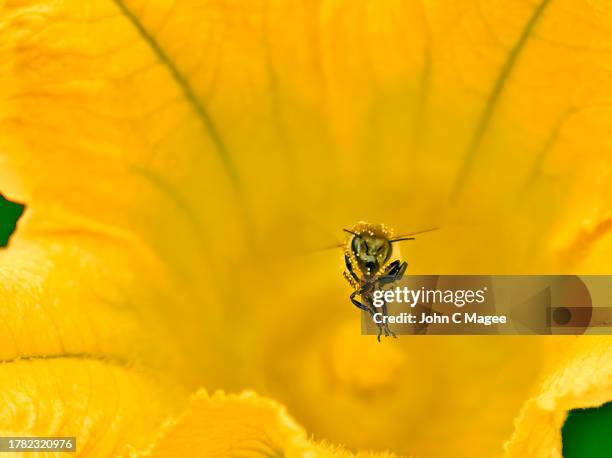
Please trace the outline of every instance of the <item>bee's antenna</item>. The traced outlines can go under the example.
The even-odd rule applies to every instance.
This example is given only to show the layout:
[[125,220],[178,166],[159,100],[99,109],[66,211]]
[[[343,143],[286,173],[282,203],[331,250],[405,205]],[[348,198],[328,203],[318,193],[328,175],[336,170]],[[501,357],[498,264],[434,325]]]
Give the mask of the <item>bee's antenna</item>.
[[344,231],[355,236],[359,236],[360,235],[352,231],[347,229],[343,229],[343,231]]
[[411,240],[415,240],[415,237],[402,237],[398,238],[390,239],[389,242],[392,243],[402,241]]
[[420,231],[401,235],[390,239],[390,242],[394,242],[408,240],[414,240],[414,235],[418,235],[429,232],[434,231],[440,229],[437,227],[433,227],[435,228],[431,228],[424,230]]

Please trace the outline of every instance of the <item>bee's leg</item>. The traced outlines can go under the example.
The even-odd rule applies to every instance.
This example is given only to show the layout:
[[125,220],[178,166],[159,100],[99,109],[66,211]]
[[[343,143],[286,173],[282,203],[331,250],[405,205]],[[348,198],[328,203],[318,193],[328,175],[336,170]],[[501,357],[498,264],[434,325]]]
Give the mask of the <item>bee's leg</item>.
[[[397,261],[398,263],[395,268],[395,265],[391,273],[394,279],[394,281],[396,281],[402,278],[407,268],[407,262],[405,261],[401,262]],[[397,337],[395,333],[389,329],[388,323],[386,323],[386,327],[390,334],[395,338]],[[386,308],[386,303],[384,306],[384,311],[385,315],[387,313]]]
[[[374,312],[371,308],[360,302],[356,299],[355,298],[356,295],[360,294],[361,290],[356,290],[350,295],[350,299],[354,305],[363,310],[369,313],[369,314],[373,319],[374,313]],[[383,329],[381,324],[379,323],[374,323],[378,326],[379,333],[377,338],[380,343],[380,338]]]
[[393,261],[386,267],[385,271],[385,275],[388,276],[392,276],[399,268],[401,262],[399,259]]
[[[383,316],[383,318],[386,318],[388,315],[386,302],[383,302],[383,304],[381,308]],[[386,337],[389,335],[388,330],[388,324],[385,319],[384,321],[383,319],[383,328],[385,336]]]
[[395,260],[388,265],[378,279],[378,283],[382,286],[395,281],[395,274],[399,268],[400,264],[400,260]]
[[385,283],[396,281],[402,278],[405,271],[407,267],[407,261],[400,262],[399,260],[395,260],[389,264],[385,271],[384,275],[387,277],[391,277],[390,279],[386,279]]
[[380,342],[381,335],[383,331],[383,325],[380,323],[374,323],[377,325],[378,329],[378,333],[377,338],[378,342]]
[[398,280],[402,278],[407,268],[408,263],[405,261],[401,263],[399,268],[396,274],[395,275],[396,280]]
[[[383,332],[384,328],[385,325],[384,325],[380,323],[376,323],[378,328],[378,331],[377,340],[380,344],[381,340],[381,336]],[[385,330],[385,334],[386,336],[386,332]]]
[[345,263],[347,271],[350,275],[351,277],[354,281],[356,285],[359,285],[360,283],[359,277],[356,274],[353,269],[352,262],[351,264],[350,259],[348,255],[345,255]]
[[[378,281],[380,285],[383,285],[394,282],[401,279],[407,267],[407,262],[402,262],[399,260],[395,260],[389,264],[384,273]],[[391,330],[387,321],[385,321],[384,328],[385,336],[392,336],[396,339],[396,334]],[[384,317],[388,316],[388,311],[387,304],[383,302],[382,310]]]
[[398,280],[401,279],[407,267],[407,262],[403,262],[399,260],[395,260],[388,265],[380,276],[378,281],[380,285],[385,285],[391,283],[393,283]]
[[355,299],[355,296],[359,294],[361,290],[356,290],[350,295],[350,299],[353,304],[362,310],[366,311],[367,312],[373,317],[373,313],[369,307]]
[[[390,330],[388,322],[385,319],[384,326],[385,336],[389,336],[390,335],[394,337],[395,338],[397,337],[395,333],[394,332]],[[386,303],[383,303],[382,309],[384,318],[388,316],[387,306]]]

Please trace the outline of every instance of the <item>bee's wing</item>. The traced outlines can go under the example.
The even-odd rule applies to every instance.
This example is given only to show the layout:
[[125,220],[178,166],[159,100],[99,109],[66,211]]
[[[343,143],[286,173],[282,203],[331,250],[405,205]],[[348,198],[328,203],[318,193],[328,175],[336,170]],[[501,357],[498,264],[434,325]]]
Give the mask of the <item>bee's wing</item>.
[[335,244],[318,248],[308,249],[300,251],[302,255],[309,254],[313,254],[331,250],[345,247],[345,243],[337,243]]

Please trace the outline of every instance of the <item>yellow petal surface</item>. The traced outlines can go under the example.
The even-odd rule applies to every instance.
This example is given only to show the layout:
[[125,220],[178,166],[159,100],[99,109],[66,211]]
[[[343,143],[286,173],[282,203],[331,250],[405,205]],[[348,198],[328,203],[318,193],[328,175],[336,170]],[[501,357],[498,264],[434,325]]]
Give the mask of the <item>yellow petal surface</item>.
[[[148,445],[151,435],[164,422],[180,394],[166,387],[162,387],[149,375],[109,360],[96,360],[85,357],[48,357],[32,357],[4,363],[0,372],[2,410],[0,416],[0,432],[1,436],[76,437],[76,456],[107,457],[116,456],[130,449],[142,449]],[[20,453],[12,452],[2,456],[31,457],[65,456],[67,453],[39,452]]]
[[[386,449],[417,456],[500,456],[516,417],[557,340],[540,338],[405,338],[381,344],[362,336],[342,278],[338,253],[303,254],[336,243],[340,229],[361,220],[386,223],[402,233],[437,225],[443,228],[402,249],[411,273],[606,273],[610,250],[609,147],[612,141],[611,8],[607,2],[541,1],[248,1],[9,0],[0,4],[0,192],[27,205],[26,215],[8,250],[0,252],[2,323],[0,346],[6,374],[23,366],[18,357],[36,359],[32,367],[51,368],[64,362],[123,377],[126,403],[138,401],[127,393],[138,392],[149,401],[124,408],[125,423],[134,427],[135,443],[150,443],[163,419],[183,409],[186,395],[198,386],[236,392],[248,387],[283,403],[313,437],[357,449]],[[90,427],[76,432],[91,457],[130,450],[128,438],[103,434],[113,401],[67,410],[70,421]],[[2,377],[1,389],[17,399],[22,395],[15,379]],[[95,389],[101,399],[115,399],[111,380]],[[89,392],[82,375],[73,374],[80,393]],[[35,433],[36,425],[25,422],[19,431]],[[584,344],[585,359],[598,345]]]
[[162,458],[180,456],[216,458],[215,457],[292,457],[317,458],[332,457],[393,458],[391,454],[360,453],[354,454],[337,447],[325,444],[319,444],[308,441],[305,431],[297,425],[281,406],[275,402],[258,396],[250,391],[239,395],[229,395],[219,392],[211,396],[201,390],[191,398],[185,412],[176,420],[171,420],[165,427],[149,452],[136,455],[154,458]]
[[186,356],[191,352],[194,360],[205,351],[190,338],[176,339],[176,335],[189,336],[191,323],[174,318],[173,308],[151,307],[156,303],[180,304],[180,298],[166,269],[148,253],[93,233],[70,234],[56,233],[29,239],[26,229],[0,257],[0,296],[2,300],[1,320],[0,379],[3,406],[0,424],[1,435],[77,436],[77,448],[83,456],[111,456],[129,446],[141,447],[172,411],[185,400],[188,387],[195,385],[203,368],[187,362]]
[[511,439],[506,446],[506,457],[538,457],[562,458],[561,429],[569,411],[573,409],[596,407],[604,404],[612,399],[612,338],[586,336],[575,339],[568,347],[549,375],[546,376],[533,397],[527,401],[516,423],[516,429]]
[[220,393],[210,396],[204,392],[199,392],[192,397],[186,410],[179,420],[168,424],[150,453],[145,456],[158,457],[188,456],[193,457],[218,457],[241,456],[258,457],[281,456],[302,456],[308,446],[304,430],[295,423],[280,406],[272,401],[260,398],[253,393],[245,393],[241,395],[225,395]]

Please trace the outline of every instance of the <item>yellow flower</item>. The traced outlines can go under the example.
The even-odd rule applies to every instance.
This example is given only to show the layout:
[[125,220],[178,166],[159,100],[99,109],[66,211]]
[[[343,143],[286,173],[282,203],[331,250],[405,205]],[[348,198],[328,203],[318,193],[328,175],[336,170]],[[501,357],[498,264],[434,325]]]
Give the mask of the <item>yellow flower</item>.
[[605,337],[584,336],[576,340],[541,384],[536,395],[527,401],[516,423],[516,429],[511,439],[506,445],[507,457],[562,457],[561,440],[561,428],[566,418],[567,412],[573,409],[600,406],[612,400],[612,339]]
[[[605,273],[612,248],[608,150],[612,140],[610,67],[611,7],[604,2],[399,1],[331,0],[86,1],[14,0],[0,5],[0,193],[28,206],[8,249],[0,252],[0,360],[0,387],[6,407],[0,415],[0,435],[76,435],[82,457],[165,452],[177,443],[232,451],[236,441],[206,442],[195,433],[222,414],[228,420],[214,426],[258,452],[327,456],[351,453],[325,444],[343,444],[350,450],[389,450],[409,456],[501,456],[508,439],[507,454],[553,456],[561,450],[559,430],[567,409],[597,405],[609,399],[610,341],[602,338],[500,337],[406,337],[381,343],[359,335],[358,316],[342,278],[340,253],[312,251],[339,241],[340,229],[361,220],[385,223],[402,233],[439,225],[442,229],[403,246],[409,274]],[[251,389],[286,406],[301,428],[277,404],[247,395],[192,395],[200,387],[232,393]],[[559,347],[568,355],[554,364]]]
[[137,454],[133,457],[155,457],[159,458],[180,456],[199,457],[222,457],[233,456],[256,457],[269,457],[274,456],[316,458],[334,457],[394,458],[389,454],[360,453],[356,455],[337,447],[312,442],[307,439],[305,431],[290,418],[282,407],[272,401],[262,398],[251,392],[246,392],[240,395],[227,395],[220,393],[210,396],[201,390],[192,397],[186,410],[179,419],[168,422],[149,451]]

